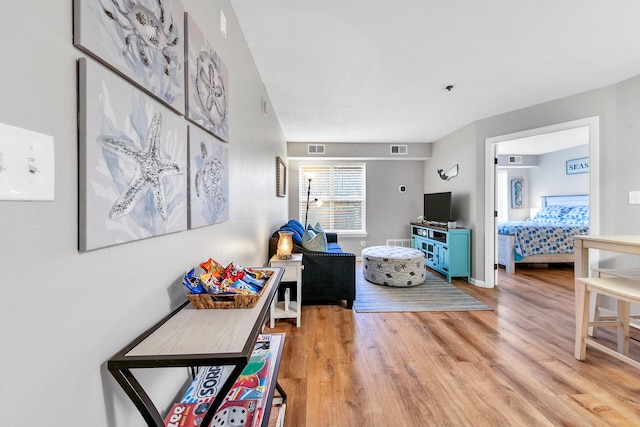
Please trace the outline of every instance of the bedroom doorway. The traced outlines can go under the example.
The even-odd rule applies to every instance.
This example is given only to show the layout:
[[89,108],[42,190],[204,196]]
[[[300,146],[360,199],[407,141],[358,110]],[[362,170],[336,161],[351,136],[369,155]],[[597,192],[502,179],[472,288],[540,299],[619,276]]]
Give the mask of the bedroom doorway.
[[533,140],[537,137],[548,136],[558,132],[568,131],[579,128],[587,128],[589,151],[589,191],[590,233],[597,234],[599,230],[598,206],[599,206],[599,120],[598,116],[587,118],[519,132],[489,138],[485,140],[485,222],[484,226],[485,234],[485,287],[492,287],[498,284],[497,253],[497,224],[496,207],[498,203],[496,190],[497,176],[497,160],[498,144],[519,140]]

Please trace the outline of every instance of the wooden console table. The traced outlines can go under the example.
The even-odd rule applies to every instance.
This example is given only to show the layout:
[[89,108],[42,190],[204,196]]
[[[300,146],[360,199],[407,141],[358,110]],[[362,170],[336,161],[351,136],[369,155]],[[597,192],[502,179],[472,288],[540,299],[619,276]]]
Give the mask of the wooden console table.
[[[203,425],[208,425],[237,378],[248,363],[256,341],[266,321],[272,300],[278,288],[283,272],[282,268],[259,268],[273,271],[260,299],[254,308],[236,309],[196,309],[188,301],[130,343],[108,361],[108,369],[138,409],[145,420],[150,427],[164,427],[164,421],[155,405],[131,371],[137,368],[217,366],[234,365],[232,373],[224,384],[220,387],[219,392],[203,420]],[[273,385],[270,390],[265,409],[263,426],[268,422],[270,407],[278,371],[280,350],[276,363]]]

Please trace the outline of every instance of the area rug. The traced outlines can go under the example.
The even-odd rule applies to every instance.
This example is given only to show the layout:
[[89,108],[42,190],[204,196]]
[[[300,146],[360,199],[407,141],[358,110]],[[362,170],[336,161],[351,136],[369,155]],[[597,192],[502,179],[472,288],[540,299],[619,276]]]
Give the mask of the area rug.
[[368,282],[361,275],[361,271],[357,271],[359,275],[356,282],[356,299],[353,304],[355,311],[359,313],[386,312],[452,311],[462,311],[491,310],[493,309],[463,291],[450,284],[434,273],[427,270],[426,281],[421,285],[406,288],[383,286]]

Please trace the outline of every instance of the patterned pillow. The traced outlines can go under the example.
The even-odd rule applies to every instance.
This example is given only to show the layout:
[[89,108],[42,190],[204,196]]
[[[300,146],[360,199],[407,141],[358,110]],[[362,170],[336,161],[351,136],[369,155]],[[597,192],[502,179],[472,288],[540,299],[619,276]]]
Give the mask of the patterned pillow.
[[565,206],[549,206],[544,208],[537,213],[533,221],[546,222],[555,222],[558,220],[563,218],[570,208]]
[[579,206],[550,206],[543,209],[535,216],[533,220],[538,222],[553,223],[565,225],[571,225],[588,226],[589,222],[589,205],[581,205]]
[[327,252],[327,242],[326,235],[324,231],[317,233],[315,231],[307,229],[302,237],[302,244],[303,248],[311,251],[320,252]]
[[567,225],[572,225],[589,226],[589,206],[584,205],[582,206],[577,206],[571,207],[563,219],[562,219],[561,223]]

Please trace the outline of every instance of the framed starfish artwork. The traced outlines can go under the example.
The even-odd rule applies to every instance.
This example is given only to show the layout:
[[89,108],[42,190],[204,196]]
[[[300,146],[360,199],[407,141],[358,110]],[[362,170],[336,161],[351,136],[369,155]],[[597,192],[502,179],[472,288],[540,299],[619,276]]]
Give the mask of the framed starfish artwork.
[[228,146],[212,136],[212,135],[196,126],[189,126],[189,213],[188,228],[190,229],[227,221],[229,217],[229,183],[228,160]]
[[184,55],[184,8],[180,0],[74,0],[74,45],[142,88],[181,114],[185,113]]
[[187,78],[186,89],[187,95],[186,118],[210,132],[223,141],[229,142],[228,109],[228,72],[226,67],[215,50],[210,45],[192,18],[186,13],[187,52],[186,57]]
[[183,118],[107,69],[85,58],[79,60],[79,125],[80,129],[79,148],[80,159],[79,172],[79,250],[85,251],[184,230],[187,228],[187,125]]

